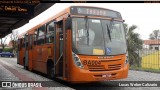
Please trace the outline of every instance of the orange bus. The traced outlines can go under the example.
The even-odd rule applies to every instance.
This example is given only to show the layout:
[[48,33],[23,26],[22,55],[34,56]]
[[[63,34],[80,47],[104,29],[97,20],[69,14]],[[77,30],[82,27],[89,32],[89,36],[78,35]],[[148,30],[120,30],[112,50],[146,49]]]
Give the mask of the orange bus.
[[24,55],[25,50],[24,41],[24,37],[22,36],[21,38],[19,35],[18,39],[19,37],[18,42],[18,47],[17,60],[17,64],[23,65],[23,60],[22,62]]
[[129,66],[128,62],[127,53],[127,48],[124,28],[123,23],[124,21],[121,16],[119,12],[107,9],[95,7],[85,6],[72,6],[67,8],[61,12],[55,15],[27,31],[24,36],[24,38],[19,38],[18,42],[18,59],[17,63],[24,66],[25,69],[38,71],[48,75],[49,78],[56,78],[67,81],[73,83],[93,82],[96,81],[113,80],[127,78]]

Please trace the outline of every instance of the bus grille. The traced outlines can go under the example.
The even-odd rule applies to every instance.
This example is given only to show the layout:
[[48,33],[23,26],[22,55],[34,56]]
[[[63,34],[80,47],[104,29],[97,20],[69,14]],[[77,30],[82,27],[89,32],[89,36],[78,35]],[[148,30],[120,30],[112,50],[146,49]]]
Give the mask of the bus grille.
[[105,67],[103,66],[88,66],[89,71],[105,71]]
[[116,64],[114,65],[108,65],[108,69],[111,70],[117,70],[121,69],[121,64]]
[[88,66],[89,71],[108,71],[117,70],[121,69],[121,64],[116,64],[112,65],[108,65],[106,69],[105,66]]

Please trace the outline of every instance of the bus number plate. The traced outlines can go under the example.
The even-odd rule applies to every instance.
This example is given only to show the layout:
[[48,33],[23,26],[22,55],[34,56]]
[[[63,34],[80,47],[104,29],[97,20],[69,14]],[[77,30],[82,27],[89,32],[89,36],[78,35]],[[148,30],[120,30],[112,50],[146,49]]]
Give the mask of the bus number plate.
[[106,74],[101,76],[104,78],[107,77],[111,77],[111,74]]

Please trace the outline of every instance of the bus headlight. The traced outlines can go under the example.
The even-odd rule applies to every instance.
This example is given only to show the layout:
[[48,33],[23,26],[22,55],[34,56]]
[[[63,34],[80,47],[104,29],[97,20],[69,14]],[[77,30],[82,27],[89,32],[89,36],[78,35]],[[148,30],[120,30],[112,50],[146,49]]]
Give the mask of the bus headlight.
[[72,52],[72,54],[75,65],[81,68],[84,68],[83,65],[80,60],[78,56],[77,54],[76,56],[76,54]]
[[127,51],[126,56],[125,64],[128,64],[129,60],[128,59],[128,53]]

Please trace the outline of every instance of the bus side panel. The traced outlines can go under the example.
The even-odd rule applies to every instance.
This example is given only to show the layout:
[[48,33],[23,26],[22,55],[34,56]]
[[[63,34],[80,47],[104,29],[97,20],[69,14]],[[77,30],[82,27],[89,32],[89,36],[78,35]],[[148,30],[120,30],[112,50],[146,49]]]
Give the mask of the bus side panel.
[[44,56],[43,55],[43,59],[47,64],[47,62],[49,59],[53,61],[54,53],[54,45],[52,44],[47,44],[43,47],[45,48],[43,52]]
[[44,66],[39,69],[44,73],[47,74],[47,64],[48,56],[51,52],[51,45],[45,45],[47,44],[41,46],[42,49],[41,54],[42,52],[42,56],[41,60],[42,58],[42,62],[41,65]]
[[20,59],[19,54],[20,56],[20,51],[18,49],[17,54],[17,64],[21,63],[20,62]]
[[67,74],[68,78],[68,80],[69,82],[72,78],[72,74],[73,74],[71,70],[73,64],[74,64],[72,60],[73,60],[72,55],[72,45],[71,40],[72,42],[72,38],[71,34],[72,36],[71,32],[72,34],[71,30],[67,30],[67,37],[66,35],[67,39],[66,43],[67,41],[66,46],[67,46],[66,51],[66,57],[67,61],[66,59],[67,63],[66,61],[67,67],[68,71],[67,69],[68,73]]
[[22,48],[19,52],[19,58],[18,56],[19,60],[19,65],[22,65],[22,57],[21,59],[22,55],[21,52],[22,54]]
[[22,65],[23,65],[23,60],[24,56],[25,52],[24,54],[24,48],[22,48],[19,53],[19,64]]
[[37,46],[34,46],[33,51],[33,63],[32,61],[33,66],[33,70],[38,70],[36,69],[37,67],[36,63],[38,56]]
[[35,54],[33,62],[34,68],[34,70],[44,73],[46,73],[46,64],[47,58],[46,58],[48,53],[47,50],[46,46],[44,45],[39,45],[38,47],[37,45],[34,51],[34,56]]
[[32,54],[33,50],[29,50],[29,58],[28,56],[29,62],[29,70],[32,70],[33,68],[32,64],[33,65],[32,63],[33,61],[33,56],[32,58],[33,52]]

